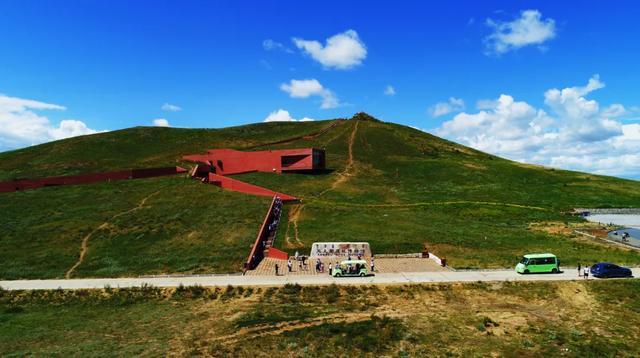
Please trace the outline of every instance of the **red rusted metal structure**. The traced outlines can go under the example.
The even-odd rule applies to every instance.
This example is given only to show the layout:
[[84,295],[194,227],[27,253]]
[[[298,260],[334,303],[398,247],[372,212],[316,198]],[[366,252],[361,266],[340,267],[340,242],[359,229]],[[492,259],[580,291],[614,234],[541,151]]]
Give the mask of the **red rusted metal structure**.
[[23,190],[34,189],[51,186],[73,185],[93,183],[107,181],[147,178],[153,177],[186,173],[186,169],[177,166],[175,167],[147,168],[148,169],[132,169],[121,171],[94,173],[66,176],[48,177],[32,179],[24,179],[4,182],[0,182],[0,192],[10,192]]
[[184,160],[195,162],[196,166],[191,170],[190,175],[204,182],[216,185],[226,189],[256,195],[273,197],[271,204],[244,266],[246,270],[254,270],[264,257],[270,257],[283,260],[288,260],[288,254],[272,247],[280,219],[282,202],[298,200],[296,197],[230,178],[227,175],[255,172],[277,173],[315,171],[325,169],[325,150],[314,148],[303,148],[301,149],[271,150],[247,152],[229,149],[212,149],[203,154],[195,154],[183,156]]
[[263,151],[245,152],[229,149],[216,149],[208,150],[206,154],[185,155],[182,159],[197,163],[196,167],[191,171],[191,176],[226,189],[251,194],[271,197],[277,196],[284,201],[298,200],[297,198],[286,194],[273,191],[269,189],[246,183],[239,180],[228,178],[227,175],[255,172],[266,172],[273,173],[315,171],[325,169],[325,150],[314,148],[303,148],[301,149],[269,150]]
[[304,171],[325,169],[325,154],[324,150],[313,148],[303,148],[301,149],[269,150],[265,151],[244,152],[230,149],[216,149],[208,150],[206,154],[197,154],[184,156],[183,159],[201,164],[210,166],[213,172],[220,175],[228,175],[259,171],[260,172],[269,172],[280,173],[288,171]]
[[254,270],[264,257],[274,257],[285,260],[288,259],[288,254],[272,247],[276,234],[282,211],[283,200],[277,196],[274,196],[268,209],[267,213],[259,230],[256,239],[245,264],[245,270]]

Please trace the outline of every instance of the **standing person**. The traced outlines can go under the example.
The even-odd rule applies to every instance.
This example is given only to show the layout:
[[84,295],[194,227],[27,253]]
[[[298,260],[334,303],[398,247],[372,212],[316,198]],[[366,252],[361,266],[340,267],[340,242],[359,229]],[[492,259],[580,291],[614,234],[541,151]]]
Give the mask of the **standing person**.
[[287,263],[289,273],[290,272],[292,272],[292,267],[293,265],[291,259],[289,259]]
[[371,268],[371,272],[374,272],[375,270],[375,268],[374,257],[371,257],[370,268]]
[[301,258],[297,258],[299,269],[299,271],[302,271],[303,266]]
[[280,275],[278,274],[279,268],[278,264],[275,264],[275,272],[276,276]]
[[332,265],[333,264],[329,263],[328,268],[329,275],[332,276]]
[[581,275],[581,265],[582,264],[578,263],[577,268],[578,273],[578,277],[582,276]]
[[589,268],[587,267],[585,267],[583,273],[584,271],[584,279],[588,279],[589,273]]

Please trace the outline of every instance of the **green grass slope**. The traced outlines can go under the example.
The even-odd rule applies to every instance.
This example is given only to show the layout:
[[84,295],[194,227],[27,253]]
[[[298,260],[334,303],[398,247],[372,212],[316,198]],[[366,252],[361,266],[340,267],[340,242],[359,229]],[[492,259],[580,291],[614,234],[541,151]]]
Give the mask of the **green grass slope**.
[[[424,244],[457,267],[510,267],[519,254],[535,251],[553,251],[567,264],[604,260],[640,265],[640,256],[635,252],[529,229],[532,222],[571,222],[579,220],[560,213],[575,207],[628,207],[640,204],[640,182],[520,164],[482,153],[402,125],[368,120],[337,120],[299,123],[267,123],[221,129],[136,128],[64,140],[0,154],[0,179],[70,174],[152,166],[183,165],[180,156],[223,147],[249,150],[310,147],[326,148],[328,173],[311,175],[252,173],[235,177],[303,198],[302,203],[288,206],[275,245],[285,250],[306,252],[314,241],[369,241],[375,253],[420,252]],[[45,189],[1,195],[0,206],[0,263],[0,278],[61,277],[78,261],[83,240],[88,236],[86,257],[73,273],[74,277],[163,273],[226,272],[239,270],[268,204],[268,199],[228,192],[178,176],[174,177]],[[314,138],[301,137],[326,129]]]

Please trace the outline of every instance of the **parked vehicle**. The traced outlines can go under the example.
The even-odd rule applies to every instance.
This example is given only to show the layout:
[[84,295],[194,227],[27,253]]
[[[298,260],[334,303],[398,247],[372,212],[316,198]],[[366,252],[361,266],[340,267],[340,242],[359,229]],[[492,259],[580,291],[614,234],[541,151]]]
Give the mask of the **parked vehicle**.
[[516,272],[521,274],[538,273],[557,273],[560,271],[559,266],[559,261],[555,255],[550,253],[546,253],[542,254],[530,254],[524,255],[520,262],[516,267]]
[[349,277],[358,276],[362,277],[370,275],[367,267],[367,260],[344,260],[332,270],[332,277]]
[[600,278],[623,277],[632,277],[632,272],[629,268],[621,267],[617,265],[610,263],[604,262],[600,262],[602,263],[597,263],[591,266],[590,271],[592,276]]

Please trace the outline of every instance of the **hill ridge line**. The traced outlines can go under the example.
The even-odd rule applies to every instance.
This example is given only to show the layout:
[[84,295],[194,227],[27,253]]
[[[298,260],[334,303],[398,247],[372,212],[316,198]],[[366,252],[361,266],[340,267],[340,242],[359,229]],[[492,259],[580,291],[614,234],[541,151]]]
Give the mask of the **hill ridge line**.
[[324,134],[336,126],[340,125],[345,121],[341,120],[333,120],[333,123],[326,127],[318,131],[297,136],[276,141],[251,145],[243,148],[244,149],[252,149],[265,146],[280,144],[284,144],[296,141],[302,139],[309,140],[314,139]]

